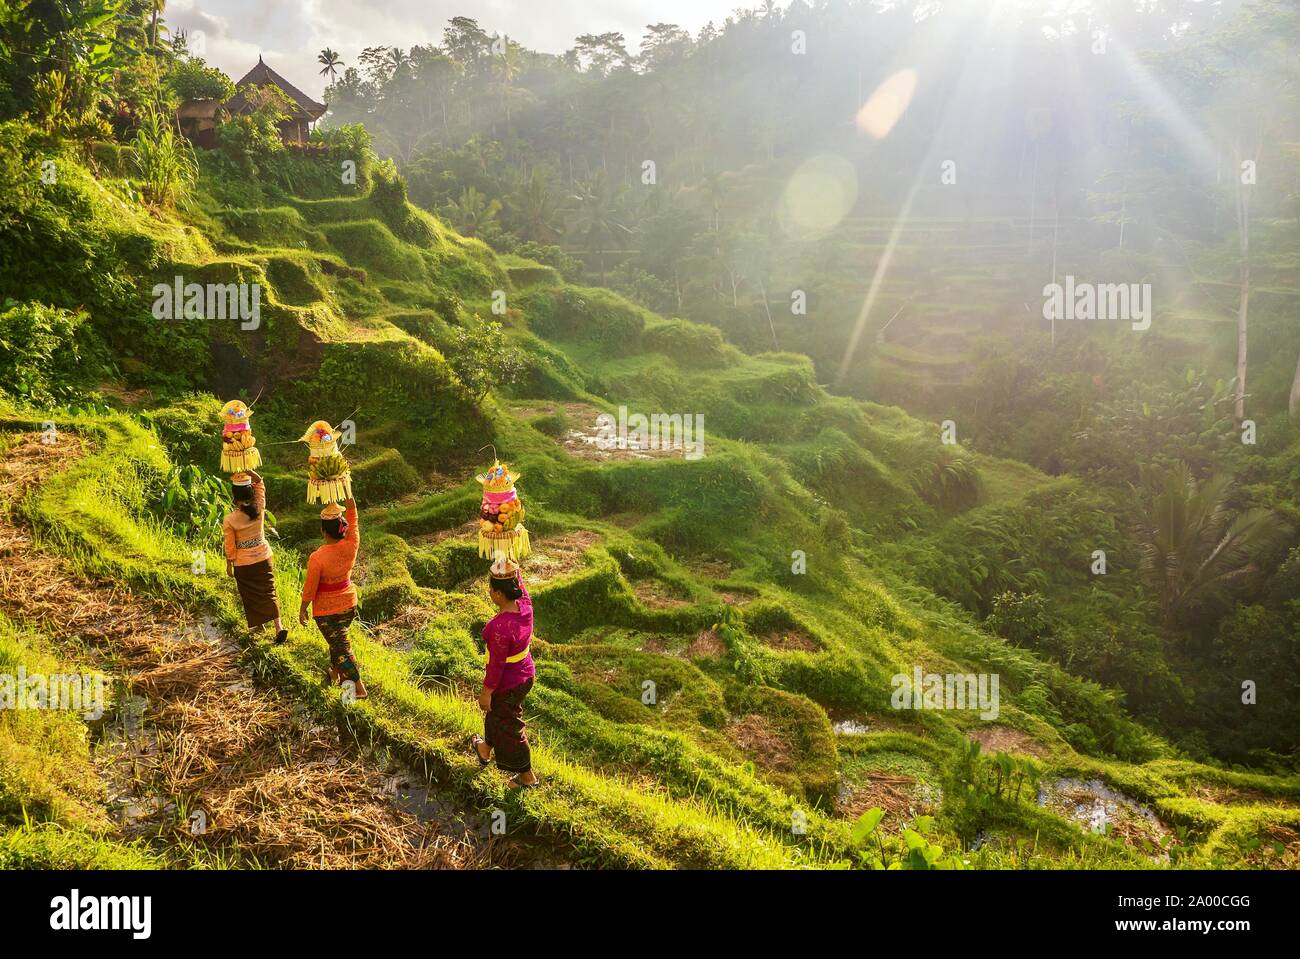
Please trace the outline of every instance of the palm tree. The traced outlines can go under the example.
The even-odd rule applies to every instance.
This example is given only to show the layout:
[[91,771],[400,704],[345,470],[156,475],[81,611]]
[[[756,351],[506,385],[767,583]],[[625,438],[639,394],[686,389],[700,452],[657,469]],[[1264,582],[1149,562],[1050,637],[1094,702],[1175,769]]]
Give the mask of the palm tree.
[[518,231],[523,239],[543,243],[550,243],[559,235],[558,206],[555,195],[549,190],[543,176],[535,171],[511,200],[512,212],[519,225]]
[[706,173],[703,177],[703,185],[710,201],[710,213],[712,230],[716,233],[721,231],[721,210],[726,191],[720,174],[716,170]]
[[1257,509],[1236,513],[1228,502],[1232,477],[1223,475],[1198,483],[1186,463],[1181,462],[1161,475],[1147,478],[1150,494],[1146,498],[1136,527],[1141,553],[1139,572],[1158,596],[1166,623],[1187,608],[1189,601],[1215,587],[1225,586],[1256,570],[1251,556],[1280,532],[1277,517],[1269,510]]
[[504,112],[507,128],[510,129],[512,118],[510,100],[515,89],[513,85],[523,71],[519,45],[507,39],[503,52],[492,61],[491,70],[499,92],[502,112]]
[[596,254],[601,286],[605,280],[605,254],[607,243],[621,246],[624,239],[633,232],[618,219],[619,198],[615,189],[603,171],[598,171],[593,177],[579,188],[579,193],[572,198],[576,203],[575,232],[584,238],[588,253]]
[[490,200],[474,187],[468,187],[462,193],[459,198],[448,205],[446,215],[456,229],[467,237],[476,237],[483,228],[494,222],[501,209],[501,201],[494,199]]
[[166,0],[150,0],[151,15],[150,32],[150,46],[157,46],[158,25],[159,19],[164,10],[166,4]]
[[318,62],[322,64],[322,69],[318,72],[322,75],[328,75],[331,81],[335,80],[338,69],[342,66],[342,61],[340,56],[336,52],[329,48],[324,48],[318,56]]

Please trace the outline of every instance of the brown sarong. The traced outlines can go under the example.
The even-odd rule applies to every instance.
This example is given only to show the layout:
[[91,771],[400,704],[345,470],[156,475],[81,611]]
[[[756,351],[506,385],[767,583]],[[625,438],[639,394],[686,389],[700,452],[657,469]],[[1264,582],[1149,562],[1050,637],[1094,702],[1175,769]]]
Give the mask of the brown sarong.
[[486,713],[484,723],[484,741],[494,749],[497,766],[504,771],[522,773],[531,769],[530,746],[526,735],[523,714],[523,702],[535,681],[531,678],[523,683],[507,689],[493,691],[491,709]]
[[245,611],[249,628],[256,628],[279,617],[280,613],[276,592],[272,562],[268,559],[253,564],[233,566],[234,575]]

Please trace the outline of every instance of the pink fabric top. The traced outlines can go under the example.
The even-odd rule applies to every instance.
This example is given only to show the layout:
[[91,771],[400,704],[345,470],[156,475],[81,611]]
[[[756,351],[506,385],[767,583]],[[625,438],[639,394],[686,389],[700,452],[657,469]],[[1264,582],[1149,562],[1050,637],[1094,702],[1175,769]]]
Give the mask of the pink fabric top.
[[488,653],[484,684],[485,688],[496,691],[509,689],[519,685],[534,677],[536,672],[531,652],[518,662],[506,663],[507,657],[518,654],[530,644],[533,630],[533,610],[530,595],[520,579],[523,594],[517,602],[518,613],[500,612],[487,623],[482,633]]

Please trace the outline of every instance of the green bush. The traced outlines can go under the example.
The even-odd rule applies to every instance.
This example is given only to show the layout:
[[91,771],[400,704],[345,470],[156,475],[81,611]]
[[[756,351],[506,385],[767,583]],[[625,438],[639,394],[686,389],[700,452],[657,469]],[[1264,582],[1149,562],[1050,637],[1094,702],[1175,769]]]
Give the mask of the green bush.
[[915,485],[917,491],[928,503],[945,512],[954,513],[969,509],[978,502],[981,486],[979,472],[971,458],[945,448],[941,455],[930,465],[917,474]]
[[183,395],[170,405],[142,412],[141,419],[156,431],[173,461],[181,463],[219,463],[220,444],[219,435],[220,414],[223,402],[210,394],[192,393]]
[[233,83],[227,75],[218,68],[208,67],[202,58],[191,57],[174,61],[166,82],[181,100],[200,99],[216,99],[224,102],[234,95],[235,89]]
[[639,352],[645,320],[642,310],[608,291],[586,288],[564,287],[559,289],[534,289],[520,297],[534,331],[544,337],[555,339],[581,339],[594,341],[613,351]]
[[530,240],[519,246],[515,251],[517,256],[532,260],[555,269],[566,282],[574,282],[580,279],[583,271],[581,261],[569,255],[558,245],[544,245]]
[[986,623],[995,632],[1017,645],[1033,648],[1038,646],[1046,635],[1053,631],[1054,624],[1047,611],[1046,599],[1040,593],[1005,591],[994,598],[992,611]]
[[571,427],[569,419],[561,409],[557,411],[532,418],[529,422],[532,427],[549,436],[556,438],[564,437]]
[[524,357],[520,350],[507,343],[501,323],[488,322],[466,327],[452,327],[449,338],[453,347],[448,360],[454,372],[476,402],[481,400],[491,388],[506,388],[517,382],[522,376],[526,366]]
[[420,475],[403,457],[396,449],[383,449],[376,454],[354,464],[351,470],[357,490],[363,490],[368,503],[376,503],[395,499],[410,492],[419,486]]
[[217,127],[217,140],[220,151],[241,170],[248,174],[256,174],[259,164],[286,150],[278,126],[289,114],[291,104],[285,94],[277,88],[269,85],[257,87],[250,84],[242,88],[243,94],[253,108],[250,112],[230,117]]
[[6,299],[4,312],[0,312],[0,392],[37,406],[50,406],[79,396],[85,386],[92,385],[96,372],[103,372],[106,364],[101,347],[86,324],[87,314],[31,303],[19,304]]
[[676,319],[647,327],[642,341],[645,349],[662,353],[672,358],[682,366],[706,368],[725,365],[726,357],[722,335],[717,328]]

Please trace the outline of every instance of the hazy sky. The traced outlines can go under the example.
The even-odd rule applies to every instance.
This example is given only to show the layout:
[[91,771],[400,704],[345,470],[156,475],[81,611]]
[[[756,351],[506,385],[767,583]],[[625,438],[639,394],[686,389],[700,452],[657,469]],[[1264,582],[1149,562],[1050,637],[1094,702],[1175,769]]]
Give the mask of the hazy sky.
[[629,50],[635,52],[646,23],[674,22],[694,32],[711,20],[720,24],[733,9],[759,5],[735,0],[169,0],[165,20],[173,30],[204,31],[205,59],[238,80],[262,54],[274,68],[310,95],[319,97],[324,85],[315,56],[327,45],[341,54],[345,65],[353,65],[359,52],[368,45],[401,46],[440,41],[444,25],[452,16],[472,16],[488,34],[500,31],[528,47],[558,54],[569,48],[578,34],[620,31],[626,36]]

